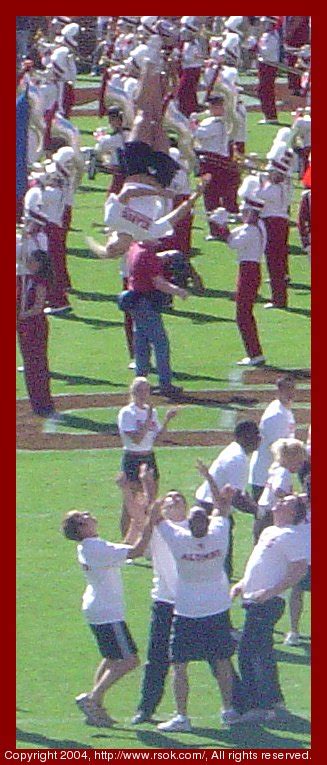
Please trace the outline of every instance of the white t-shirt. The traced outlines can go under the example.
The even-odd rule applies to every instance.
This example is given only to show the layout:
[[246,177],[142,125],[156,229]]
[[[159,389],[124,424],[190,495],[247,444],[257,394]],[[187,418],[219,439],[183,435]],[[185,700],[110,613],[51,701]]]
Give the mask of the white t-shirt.
[[257,225],[249,224],[245,224],[232,230],[228,238],[227,243],[230,248],[237,251],[237,260],[239,263],[245,261],[257,262],[260,263],[264,253],[267,241],[267,237],[264,224],[259,220]]
[[131,547],[127,545],[111,543],[98,537],[87,537],[77,547],[77,556],[86,576],[87,586],[83,596],[82,609],[88,622],[94,624],[103,624],[124,621],[124,613],[123,590],[120,568],[126,560]]
[[[110,194],[105,204],[105,208],[104,223],[113,231],[130,234],[135,241],[146,241],[159,239],[159,238],[173,235],[173,229],[169,222],[163,219],[155,220],[149,216],[148,211],[153,212],[149,206],[151,198],[138,198],[130,201],[128,205],[122,205],[115,194]],[[135,209],[142,204],[142,212]],[[146,206],[146,214],[143,210]]]
[[271,510],[274,505],[277,498],[276,495],[277,490],[281,490],[287,495],[291,495],[293,490],[292,485],[292,473],[286,468],[281,466],[276,463],[269,469],[268,478],[264,489],[258,502],[258,505],[261,511],[261,516],[259,511],[259,517],[262,517],[267,511]]
[[243,594],[249,597],[251,593],[257,590],[276,586],[285,577],[289,563],[296,562],[302,560],[307,560],[307,544],[303,535],[297,532],[297,526],[289,526],[281,528],[274,526],[270,526],[263,530],[257,543],[246,565],[245,572],[243,578]]
[[198,538],[193,537],[190,530],[176,525],[168,521],[161,522],[157,527],[163,538],[167,543],[176,561],[177,571],[177,583],[175,609],[175,613],[179,615],[194,618],[198,618],[220,613],[230,608],[229,586],[227,577],[224,569],[224,561],[228,546],[229,521],[225,518],[212,518],[206,537]]
[[[209,472],[213,477],[219,489],[223,488],[224,484],[229,484],[236,489],[245,490],[248,480],[248,472],[249,468],[248,459],[242,447],[236,441],[232,441],[220,454],[210,467]],[[205,480],[196,491],[196,499],[199,501],[212,502],[212,495],[208,482]]]
[[269,468],[273,460],[272,454],[270,450],[271,445],[279,438],[287,438],[295,436],[295,420],[292,411],[284,406],[278,399],[271,401],[261,417],[259,428],[261,437],[261,441],[258,450],[253,453],[250,462],[250,467],[249,482],[253,485],[264,486],[266,482]]
[[[160,601],[175,604],[177,583],[177,571],[175,559],[167,543],[163,538],[155,526],[151,539],[150,546],[153,569],[153,587],[151,593],[153,600]],[[178,523],[175,521],[174,525],[184,528],[188,528],[188,521],[186,520]]]
[[138,443],[133,442],[128,433],[135,433],[139,426],[144,424],[147,417],[148,407],[144,408],[140,408],[133,402],[121,409],[118,415],[118,426],[124,450],[131,452],[148,452],[152,450],[154,441],[161,429],[161,427],[156,409],[153,409],[149,428],[143,439]]

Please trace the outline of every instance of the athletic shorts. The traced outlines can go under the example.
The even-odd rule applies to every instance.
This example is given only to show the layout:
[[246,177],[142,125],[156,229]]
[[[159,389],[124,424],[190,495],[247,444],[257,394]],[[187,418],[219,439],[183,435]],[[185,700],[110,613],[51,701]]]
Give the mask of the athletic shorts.
[[153,151],[149,144],[139,141],[126,142],[124,149],[118,151],[118,155],[120,170],[127,176],[139,174],[146,174],[157,181],[161,186],[165,187],[169,186],[174,176],[179,168],[179,165],[166,153],[159,151]]
[[235,650],[235,643],[231,636],[231,626],[229,612],[228,610],[221,613],[199,618],[192,618],[176,615],[173,617],[173,621],[170,642],[170,659],[172,663],[183,663],[192,661],[207,660],[211,666],[215,665],[216,661],[231,657]]
[[134,654],[137,654],[137,647],[125,622],[117,622],[105,624],[90,624],[90,627],[96,639],[100,653],[105,658],[109,658],[114,660],[125,659]]
[[147,455],[141,455],[136,452],[132,452],[124,451],[121,463],[121,469],[125,474],[129,481],[137,481],[139,477],[139,466],[144,463],[147,464],[150,469],[153,469],[153,476],[157,481],[159,478],[159,471],[154,453],[152,452]]

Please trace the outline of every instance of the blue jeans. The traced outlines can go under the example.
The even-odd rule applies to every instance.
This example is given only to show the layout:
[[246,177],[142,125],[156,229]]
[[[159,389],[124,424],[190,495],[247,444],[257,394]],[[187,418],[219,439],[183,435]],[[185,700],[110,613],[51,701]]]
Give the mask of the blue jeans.
[[243,711],[254,708],[269,709],[275,704],[283,700],[278,678],[277,662],[274,655],[273,644],[273,634],[274,626],[282,616],[285,606],[284,601],[278,597],[274,597],[264,603],[260,604],[249,604],[246,608],[246,617],[239,649],[238,659],[243,695],[242,703]]
[[150,366],[150,354],[151,346],[153,346],[155,352],[157,369],[160,385],[161,387],[170,386],[172,374],[170,369],[169,348],[169,341],[162,322],[161,314],[153,308],[150,301],[146,298],[140,297],[135,306],[131,311],[133,322],[134,342],[136,369],[137,376],[147,376]]

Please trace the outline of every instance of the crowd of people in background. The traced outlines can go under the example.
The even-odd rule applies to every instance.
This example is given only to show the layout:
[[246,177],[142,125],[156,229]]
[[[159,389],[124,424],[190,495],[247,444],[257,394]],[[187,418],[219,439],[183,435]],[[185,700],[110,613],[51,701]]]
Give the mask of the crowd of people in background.
[[[69,313],[71,282],[67,260],[67,239],[74,213],[74,195],[86,173],[91,183],[99,171],[112,178],[104,200],[104,245],[88,235],[88,247],[98,258],[121,260],[122,287],[117,304],[123,312],[129,368],[135,371],[130,403],[119,412],[118,422],[123,448],[121,472],[123,543],[111,543],[98,536],[96,517],[86,512],[72,511],[63,519],[64,536],[78,542],[78,560],[88,579],[82,607],[102,656],[91,691],[75,697],[88,725],[110,727],[115,723],[104,707],[104,695],[121,677],[138,666],[137,646],[126,624],[120,566],[145,553],[151,558],[154,572],[151,625],[141,692],[133,723],[150,722],[163,694],[168,668],[172,664],[176,714],[158,727],[164,731],[191,731],[188,713],[188,662],[206,660],[218,684],[222,701],[221,722],[225,725],[270,720],[287,713],[273,650],[273,630],[285,607],[285,592],[290,589],[290,629],[284,640],[288,646],[298,645],[304,590],[309,589],[310,473],[310,444],[297,440],[292,402],[296,393],[294,378],[286,375],[277,380],[277,395],[264,412],[258,427],[251,419],[237,424],[232,441],[209,467],[198,461],[201,484],[195,493],[195,506],[188,510],[185,497],[174,488],[160,498],[158,466],[153,447],[179,409],[170,407],[161,423],[150,396],[158,394],[173,400],[182,401],[183,389],[173,384],[169,341],[162,314],[175,297],[186,300],[191,290],[201,297],[206,288],[192,261],[192,229],[197,213],[197,201],[202,198],[209,242],[223,242],[235,252],[238,265],[236,292],[236,322],[246,354],[236,363],[244,368],[265,366],[270,349],[263,349],[254,309],[260,286],[262,262],[266,260],[271,293],[266,309],[284,310],[288,307],[290,214],[295,177],[304,185],[296,217],[302,248],[310,260],[311,214],[310,18],[306,16],[222,17],[183,16],[59,17],[16,17],[17,130],[16,187],[17,246],[17,329],[27,390],[33,413],[39,417],[57,418],[50,390],[48,356],[48,317]],[[93,147],[84,147],[73,117],[77,74],[86,68],[98,81],[99,118],[109,120],[95,131]],[[250,93],[242,75],[257,76],[257,95],[263,115],[259,126],[276,125],[274,140],[265,157],[247,153],[247,97]],[[254,546],[241,580],[230,588],[233,571],[233,510],[252,514]],[[289,94],[301,100],[289,128],[278,126],[276,78],[286,75]],[[246,618],[241,635],[235,635],[230,618],[231,601],[241,595]],[[158,385],[150,389],[151,352],[155,354]],[[298,473],[303,487],[302,495],[294,493],[293,475]],[[238,670],[231,658],[238,648]]]

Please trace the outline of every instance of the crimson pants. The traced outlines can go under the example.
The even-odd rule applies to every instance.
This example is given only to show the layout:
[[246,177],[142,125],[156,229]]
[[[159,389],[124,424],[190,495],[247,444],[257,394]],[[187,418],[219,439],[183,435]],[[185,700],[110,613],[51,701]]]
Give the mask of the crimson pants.
[[[237,195],[237,191],[239,184],[239,169],[236,174],[232,168],[231,171],[211,165],[210,160],[201,163],[201,175],[211,173],[211,180],[205,188],[203,193],[204,201],[204,205],[207,212],[210,212],[222,204],[229,212],[238,212]],[[213,223],[209,223],[212,236],[218,235],[220,227]]]
[[48,252],[51,259],[51,263],[54,274],[54,283],[48,286],[48,301],[50,306],[54,308],[64,306],[68,303],[65,293],[70,285],[70,282],[66,266],[66,254],[65,241],[66,233],[64,228],[50,222],[47,224],[46,231],[48,238]]
[[[288,84],[289,90],[293,93],[301,89],[301,73],[298,75],[294,73],[287,73]],[[287,66],[293,69],[297,61],[298,56],[296,54],[292,54],[288,53],[287,56]]]
[[[180,251],[189,256],[191,248],[192,227],[193,221],[193,217],[192,213],[188,213],[183,219],[174,225],[174,234],[168,237],[164,237],[160,239],[161,246],[160,247],[161,250],[175,249]],[[184,195],[177,195],[174,199],[173,209],[176,209],[183,201],[187,201],[190,195],[186,194]]]
[[24,365],[24,375],[30,401],[33,411],[38,414],[49,414],[54,411],[54,405],[50,394],[49,375],[47,355],[48,327],[45,315],[39,315],[22,320],[18,320],[17,325],[17,329],[20,348],[23,357]]
[[181,75],[177,93],[177,99],[179,104],[179,108],[182,113],[188,117],[198,109],[197,93],[197,89],[202,67],[196,67],[192,68],[183,69]]
[[268,65],[263,62],[259,62],[259,67],[258,72],[259,76],[258,95],[265,118],[269,120],[277,120],[277,115],[275,99],[275,82],[277,71],[276,67]]
[[288,236],[289,224],[287,219],[279,217],[262,218],[266,228],[267,235],[266,258],[270,281],[272,297],[272,302],[279,307],[285,307],[287,304],[287,284],[286,277],[288,273]]
[[64,117],[68,119],[71,115],[72,109],[74,105],[75,101],[75,94],[73,84],[66,82],[64,83],[63,98],[63,113]]
[[262,355],[262,349],[259,341],[256,322],[253,313],[253,308],[257,295],[261,280],[260,263],[249,261],[240,262],[236,291],[236,318],[239,330],[246,350],[250,358],[257,356]]

